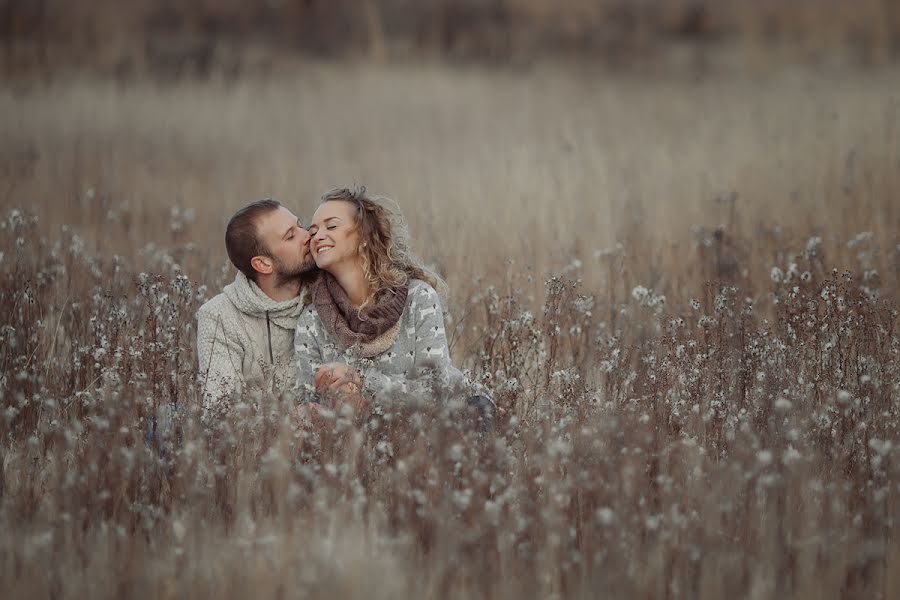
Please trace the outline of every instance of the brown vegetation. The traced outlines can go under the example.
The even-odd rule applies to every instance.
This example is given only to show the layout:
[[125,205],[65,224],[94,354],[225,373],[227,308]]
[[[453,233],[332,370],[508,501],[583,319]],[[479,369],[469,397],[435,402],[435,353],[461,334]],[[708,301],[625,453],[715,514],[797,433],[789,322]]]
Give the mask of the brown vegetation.
[[[896,88],[885,78],[731,80],[697,84],[582,79],[555,71],[524,75],[402,68],[309,67],[289,81],[262,83],[117,86],[86,81],[0,94],[2,172],[0,254],[0,590],[14,598],[218,597],[415,598],[484,597],[897,597],[900,548],[893,533],[900,504],[898,469],[900,222]],[[495,437],[483,441],[462,428],[452,405],[386,408],[359,432],[340,416],[318,441],[293,434],[284,418],[291,398],[248,397],[211,433],[198,426],[193,313],[230,278],[221,239],[226,218],[245,201],[270,194],[307,216],[319,192],[354,180],[396,197],[409,216],[417,248],[448,277],[455,360],[489,385],[508,412]],[[162,450],[145,440],[160,412],[176,404],[183,412]]]

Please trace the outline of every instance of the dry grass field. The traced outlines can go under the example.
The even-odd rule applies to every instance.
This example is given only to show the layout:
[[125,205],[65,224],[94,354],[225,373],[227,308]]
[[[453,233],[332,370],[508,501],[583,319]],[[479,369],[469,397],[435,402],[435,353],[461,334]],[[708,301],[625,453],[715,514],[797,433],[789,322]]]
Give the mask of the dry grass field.
[[[524,71],[414,66],[361,66],[313,63],[273,80],[121,85],[87,78],[0,90],[0,169],[0,588],[8,598],[559,598],[900,597],[900,547],[895,534],[900,503],[900,343],[897,308],[900,262],[900,80],[895,71],[822,75],[806,70],[690,81],[674,77],[649,80],[540,65]],[[325,189],[354,182],[397,199],[407,214],[417,250],[447,277],[454,360],[488,385],[507,412],[492,439],[476,439],[445,406],[397,408],[357,430],[340,417],[318,443],[291,431],[284,418],[291,398],[247,397],[215,431],[202,431],[198,423],[194,312],[233,277],[223,247],[224,224],[237,206],[270,194],[305,217]],[[160,407],[175,403],[185,416],[162,452],[144,440]]]

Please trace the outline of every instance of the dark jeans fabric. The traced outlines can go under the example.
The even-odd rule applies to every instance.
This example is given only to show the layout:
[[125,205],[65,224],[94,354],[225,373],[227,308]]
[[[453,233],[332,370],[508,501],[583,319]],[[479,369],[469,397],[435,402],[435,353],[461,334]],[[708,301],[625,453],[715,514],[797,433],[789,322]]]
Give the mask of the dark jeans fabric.
[[165,457],[173,446],[180,444],[183,436],[181,421],[185,412],[183,406],[168,403],[159,405],[156,413],[152,415],[148,423],[144,441],[152,446],[161,456]]
[[[161,457],[166,457],[174,447],[179,446],[183,438],[182,421],[186,412],[183,406],[168,403],[160,405],[156,412],[149,420],[145,434],[145,442],[155,449]],[[494,434],[496,422],[496,406],[490,397],[479,395],[468,397],[466,403],[466,408],[480,437],[484,438]]]
[[481,437],[492,435],[495,429],[496,411],[496,407],[493,401],[487,396],[476,395],[468,398],[466,402],[467,409],[474,414],[479,433]]

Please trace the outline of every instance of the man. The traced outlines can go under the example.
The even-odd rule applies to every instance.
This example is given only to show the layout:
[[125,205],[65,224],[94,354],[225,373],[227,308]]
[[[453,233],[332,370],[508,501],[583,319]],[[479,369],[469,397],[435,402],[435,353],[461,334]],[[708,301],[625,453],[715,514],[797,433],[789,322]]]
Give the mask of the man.
[[239,210],[230,220],[226,230],[225,243],[228,256],[238,271],[235,280],[219,294],[204,304],[198,311],[198,351],[200,379],[204,405],[204,421],[227,412],[230,398],[236,394],[250,390],[261,390],[277,394],[290,390],[294,384],[293,343],[297,320],[303,308],[303,276],[315,270],[316,266],[309,249],[309,235],[294,214],[274,200],[265,198]]

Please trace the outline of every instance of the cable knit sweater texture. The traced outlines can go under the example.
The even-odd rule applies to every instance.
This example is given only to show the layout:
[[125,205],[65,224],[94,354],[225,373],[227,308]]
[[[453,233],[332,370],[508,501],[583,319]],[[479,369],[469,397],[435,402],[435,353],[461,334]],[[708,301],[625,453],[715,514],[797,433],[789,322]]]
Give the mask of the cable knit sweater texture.
[[198,310],[198,349],[199,375],[206,418],[228,410],[230,398],[253,389],[278,394],[292,390],[295,383],[294,338],[298,318],[303,309],[303,292],[294,299],[279,302],[272,299],[242,273],[238,273],[233,283],[226,286],[222,293],[209,300]]
[[379,355],[362,357],[354,348],[342,348],[328,334],[314,305],[308,305],[299,318],[295,338],[295,353],[298,369],[298,392],[300,401],[318,401],[313,380],[316,369],[323,363],[342,362],[356,368],[363,376],[363,394],[382,402],[417,400],[430,400],[443,395],[464,392],[466,387],[461,373],[451,364],[440,299],[436,291],[426,282],[414,278],[410,283],[405,307],[399,321],[395,339]]

